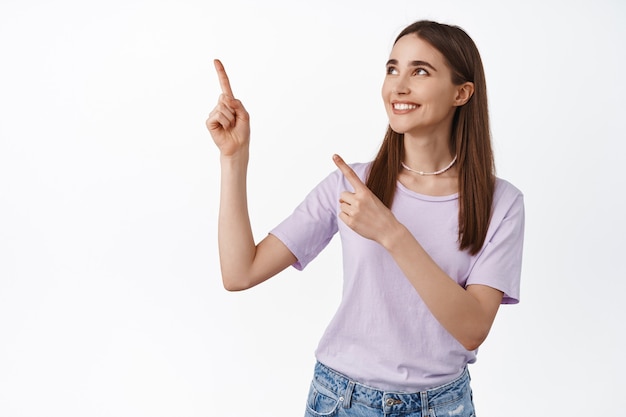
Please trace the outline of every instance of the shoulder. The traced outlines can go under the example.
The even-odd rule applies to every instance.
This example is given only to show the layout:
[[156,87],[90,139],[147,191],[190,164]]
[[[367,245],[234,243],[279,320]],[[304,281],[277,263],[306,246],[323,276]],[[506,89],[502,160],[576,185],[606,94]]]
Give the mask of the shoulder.
[[[307,200],[323,200],[334,201],[339,194],[344,191],[352,188],[348,181],[340,170],[337,168],[329,173],[309,192]],[[371,162],[358,162],[348,164],[362,181],[365,182],[371,165]]]
[[372,163],[373,162],[358,162],[354,163],[348,164],[354,171],[359,177],[361,180],[365,182],[369,173]]
[[493,203],[492,208],[492,223],[499,224],[507,219],[522,223],[523,225],[524,219],[524,195],[519,189],[509,182],[500,178],[496,178]]
[[523,200],[523,195],[522,191],[508,181],[498,177],[496,177],[495,187],[494,192],[494,205],[498,205],[502,204],[506,205],[511,204],[517,201],[522,202]]
[[[354,163],[348,163],[348,165],[357,175],[362,182],[366,182],[367,178],[369,174],[372,162],[356,162]],[[337,168],[329,174],[326,180],[330,182],[335,183],[345,189],[346,185],[349,185],[349,183],[341,171]]]

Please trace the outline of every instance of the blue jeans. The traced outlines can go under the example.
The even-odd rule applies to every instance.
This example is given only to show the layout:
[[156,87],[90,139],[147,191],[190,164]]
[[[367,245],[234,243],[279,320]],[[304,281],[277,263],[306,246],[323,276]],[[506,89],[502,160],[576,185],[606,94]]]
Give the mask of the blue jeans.
[[447,417],[471,417],[475,416],[472,394],[469,382],[470,378],[467,369],[455,380],[447,384],[426,391],[413,393],[402,393],[381,391],[358,383],[318,362],[315,367],[314,376],[308,396],[305,417]]

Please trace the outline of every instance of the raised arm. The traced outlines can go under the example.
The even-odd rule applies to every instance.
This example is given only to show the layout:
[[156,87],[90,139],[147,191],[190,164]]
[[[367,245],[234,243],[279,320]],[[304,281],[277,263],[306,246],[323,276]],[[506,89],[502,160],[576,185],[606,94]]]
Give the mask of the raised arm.
[[206,121],[206,125],[215,143],[220,151],[221,181],[220,196],[220,206],[218,222],[218,242],[223,284],[227,290],[232,291],[247,289],[264,281],[278,273],[297,260],[282,242],[270,234],[257,245],[254,240],[251,228],[247,200],[247,170],[249,155],[250,125],[249,115],[241,102],[234,97],[228,77],[222,64],[218,59],[214,61],[222,92],[215,107]]

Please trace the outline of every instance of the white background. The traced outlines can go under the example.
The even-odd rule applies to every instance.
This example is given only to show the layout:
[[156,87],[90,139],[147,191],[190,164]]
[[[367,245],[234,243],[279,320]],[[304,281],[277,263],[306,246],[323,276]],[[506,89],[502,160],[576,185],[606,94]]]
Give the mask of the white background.
[[105,2],[2,0],[0,7],[0,417],[83,416],[302,416],[317,342],[340,298],[340,248],[335,240],[304,273],[289,270],[260,287],[243,293],[228,293],[221,287],[216,244],[219,156],[203,124],[220,91],[211,61],[218,56],[225,63],[235,92],[252,114],[253,143],[250,170],[250,209],[257,239],[283,219],[315,184],[334,169],[330,156],[337,151],[350,162],[371,160],[387,126],[379,92],[387,56],[396,33],[415,20],[427,18],[460,25],[474,38],[483,56],[487,76],[498,173],[525,192],[527,222],[521,305],[503,307],[472,371],[476,406],[481,417],[615,415],[624,388],[624,318],[625,153],[626,7],[622,1],[379,1],[109,0]]

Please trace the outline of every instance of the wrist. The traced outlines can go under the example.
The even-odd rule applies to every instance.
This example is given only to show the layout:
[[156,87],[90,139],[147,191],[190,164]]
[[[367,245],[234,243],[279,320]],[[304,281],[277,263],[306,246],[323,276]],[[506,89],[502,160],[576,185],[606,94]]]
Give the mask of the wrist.
[[245,149],[241,149],[233,154],[225,155],[220,153],[220,163],[224,168],[232,167],[234,168],[243,166],[247,166],[249,159],[249,151],[247,147]]
[[400,222],[396,221],[392,226],[388,228],[385,234],[379,243],[389,252],[392,253],[398,249],[398,248],[405,247],[407,243],[407,239],[413,239],[413,237],[406,227],[402,224]]

